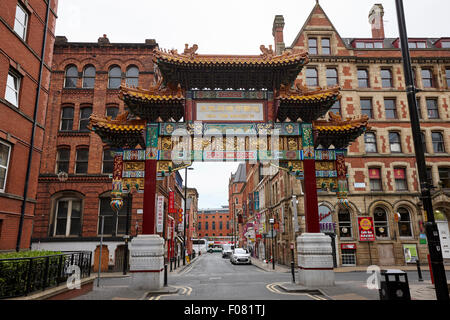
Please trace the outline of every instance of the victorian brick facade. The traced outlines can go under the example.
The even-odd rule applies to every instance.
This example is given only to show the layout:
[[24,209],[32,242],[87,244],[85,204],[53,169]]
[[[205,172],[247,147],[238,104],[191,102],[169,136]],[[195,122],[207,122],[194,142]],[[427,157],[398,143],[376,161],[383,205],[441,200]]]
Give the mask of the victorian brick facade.
[[[335,85],[340,85],[342,97],[340,101],[333,106],[331,111],[339,113],[342,118],[349,118],[366,113],[370,119],[370,129],[349,146],[346,158],[348,178],[350,210],[344,210],[338,206],[336,194],[320,188],[318,183],[319,214],[323,231],[332,237],[335,265],[401,265],[406,263],[405,249],[417,249],[420,261],[426,264],[428,249],[423,239],[425,231],[423,225],[425,218],[421,204],[413,141],[406,95],[401,54],[398,38],[385,38],[382,17],[384,13],[382,5],[375,5],[369,13],[373,38],[342,38],[319,4],[316,4],[307,20],[289,48],[283,42],[284,18],[276,15],[273,26],[275,46],[280,53],[296,49],[309,51],[310,62],[298,76],[296,82],[304,86],[325,88]],[[450,217],[450,115],[448,106],[450,93],[450,38],[417,38],[409,40],[416,85],[419,90],[417,94],[418,108],[426,153],[429,181],[434,185],[433,196],[433,206],[437,213],[444,258],[450,259],[450,243],[448,232]],[[244,201],[255,208],[254,215],[244,220],[244,225],[252,224],[256,231],[256,243],[240,235],[242,241],[256,247],[255,254],[261,258],[272,256],[272,241],[276,241],[275,256],[279,263],[290,264],[290,245],[304,229],[303,182],[290,176],[286,172],[276,169],[267,176],[261,175],[261,165],[247,165],[247,187],[250,179],[256,181],[245,194],[253,193],[253,197],[245,196]],[[376,240],[371,243],[360,241],[358,230],[358,217],[371,216],[374,220]],[[267,221],[272,217],[280,224],[276,239],[269,237],[270,225]],[[295,211],[297,211],[299,231],[295,233]],[[292,195],[297,197],[296,208],[293,207]],[[259,173],[257,180],[249,178]]]
[[[103,235],[109,257],[109,267],[120,268],[128,216],[128,235],[133,236],[142,233],[143,191],[132,188],[131,196],[124,192],[124,205],[117,215],[112,210],[110,205],[112,182],[113,152],[88,126],[90,114],[114,118],[126,112],[126,106],[119,96],[119,86],[125,82],[130,86],[149,87],[153,80],[152,51],[157,45],[154,39],[147,40],[143,43],[111,43],[105,34],[95,43],[82,43],[68,42],[65,37],[58,37],[55,44],[51,78],[50,97],[48,115],[46,119],[46,130],[37,197],[36,213],[33,232],[33,248],[56,250],[87,250],[94,251],[98,246],[104,217]],[[167,208],[170,190],[175,193],[175,209],[180,210],[184,205],[183,180],[177,171],[157,182],[157,194],[164,197],[165,223],[168,218]],[[168,223],[161,236],[166,237]],[[175,213],[172,217],[176,222]]]
[[54,34],[58,1],[28,0],[29,1],[5,0],[0,2],[0,165],[0,250],[26,249],[30,247],[30,242],[36,203],[36,195],[38,188],[37,180],[39,172],[39,166],[43,152],[45,123],[49,94],[50,76],[55,38]]

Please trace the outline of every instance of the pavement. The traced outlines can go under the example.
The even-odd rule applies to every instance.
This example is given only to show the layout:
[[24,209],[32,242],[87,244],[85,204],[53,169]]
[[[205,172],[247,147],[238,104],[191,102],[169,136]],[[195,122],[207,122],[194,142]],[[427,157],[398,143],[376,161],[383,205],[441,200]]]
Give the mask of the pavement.
[[[372,295],[363,295],[355,293],[354,285],[349,284],[349,281],[342,282],[336,281],[334,287],[310,288],[294,283],[283,283],[278,285],[279,287],[288,292],[299,292],[317,294],[322,295],[331,300],[374,300],[367,297]],[[436,294],[434,285],[432,284],[430,280],[426,280],[419,282],[409,283],[410,293],[412,300],[436,300]],[[256,258],[252,258],[252,264],[257,267],[265,271],[270,272],[290,273],[293,271],[288,266],[275,263],[275,269],[272,263],[268,263]],[[367,272],[367,266],[350,266],[348,267],[340,267],[334,268],[334,273],[359,272]],[[382,266],[382,269],[395,269],[405,271],[417,271],[417,266],[409,265],[405,266]],[[450,265],[445,265],[444,267],[446,271],[450,270]],[[428,266],[421,266],[422,270],[428,270]],[[372,291],[376,291],[376,296],[378,296],[378,290],[370,290]],[[296,269],[294,273],[298,273]]]

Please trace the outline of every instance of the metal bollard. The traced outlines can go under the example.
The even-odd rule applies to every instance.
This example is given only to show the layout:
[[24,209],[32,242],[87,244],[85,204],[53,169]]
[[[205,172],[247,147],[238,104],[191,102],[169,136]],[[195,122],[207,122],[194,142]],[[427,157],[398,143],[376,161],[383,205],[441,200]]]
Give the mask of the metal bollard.
[[295,264],[292,260],[291,264],[292,280],[293,283],[295,283],[295,271],[294,266]]
[[165,264],[164,267],[164,286],[167,287],[167,282],[168,284],[167,279],[167,264]]
[[423,281],[421,270],[420,266],[420,262],[418,258],[416,261],[416,262],[418,274],[419,279],[417,280],[421,282],[422,281]]

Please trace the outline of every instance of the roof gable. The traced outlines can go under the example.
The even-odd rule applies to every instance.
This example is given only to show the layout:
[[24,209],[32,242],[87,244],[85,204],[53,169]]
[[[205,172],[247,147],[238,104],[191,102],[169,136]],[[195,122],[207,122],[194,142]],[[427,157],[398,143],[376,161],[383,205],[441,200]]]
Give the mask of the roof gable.
[[290,48],[299,47],[306,49],[308,48],[305,35],[305,32],[316,32],[318,33],[329,32],[333,33],[337,41],[338,52],[335,54],[342,55],[346,55],[350,54],[345,43],[323,9],[317,1],[316,4],[299,32],[293,42]]

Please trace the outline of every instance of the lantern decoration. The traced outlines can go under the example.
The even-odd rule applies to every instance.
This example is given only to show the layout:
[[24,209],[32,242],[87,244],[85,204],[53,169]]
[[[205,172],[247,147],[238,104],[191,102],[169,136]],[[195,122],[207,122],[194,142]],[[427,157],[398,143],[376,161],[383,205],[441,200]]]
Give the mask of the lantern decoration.
[[119,212],[123,205],[123,201],[121,197],[116,197],[118,198],[112,198],[110,204],[111,207],[116,214]]

